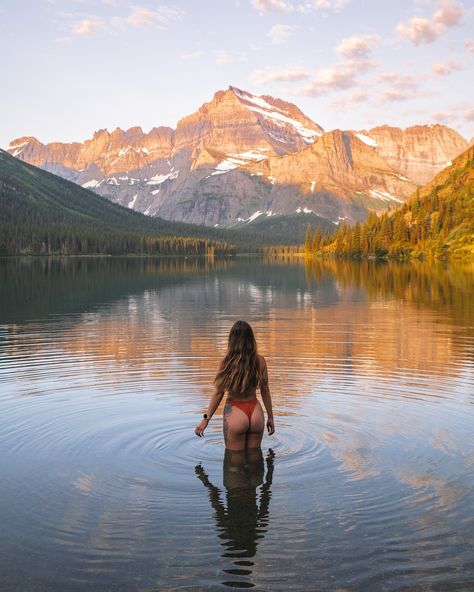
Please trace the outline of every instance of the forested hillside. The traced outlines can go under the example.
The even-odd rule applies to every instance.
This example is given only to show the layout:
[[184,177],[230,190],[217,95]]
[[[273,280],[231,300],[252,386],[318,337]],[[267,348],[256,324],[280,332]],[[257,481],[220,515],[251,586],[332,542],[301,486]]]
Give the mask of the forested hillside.
[[234,252],[234,246],[222,241],[205,235],[206,229],[197,226],[169,222],[159,219],[152,219],[114,204],[99,196],[70,182],[14,158],[0,150],[0,254],[98,254],[229,254]]
[[447,256],[456,257],[474,256],[474,146],[455,159],[451,165],[442,171],[428,184],[418,190],[413,198],[393,211],[384,214],[378,217],[371,213],[364,224],[357,223],[352,228],[344,224],[337,230],[331,242],[315,248],[307,242],[306,253],[323,252],[332,253],[338,256],[351,256],[355,257],[368,256],[404,258],[427,256],[442,258]]

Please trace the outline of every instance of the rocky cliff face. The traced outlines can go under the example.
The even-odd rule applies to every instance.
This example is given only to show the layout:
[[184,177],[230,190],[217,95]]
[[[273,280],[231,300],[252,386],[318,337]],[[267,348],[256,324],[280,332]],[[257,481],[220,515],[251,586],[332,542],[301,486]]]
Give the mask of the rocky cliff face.
[[436,124],[434,125],[409,127],[404,130],[395,127],[383,126],[374,128],[367,132],[361,132],[372,140],[377,151],[392,167],[419,184],[424,184],[431,180],[438,172],[451,164],[452,159],[468,147],[467,141],[455,131],[443,125]]
[[414,183],[429,178],[465,147],[466,142],[455,132],[444,126],[418,126],[404,130],[386,126],[359,133],[335,131],[325,134],[321,127],[305,116],[295,105],[267,96],[256,96],[234,87],[216,93],[211,101],[203,105],[194,113],[180,120],[175,130],[160,126],[145,134],[139,126],[125,131],[118,128],[112,132],[100,130],[84,143],[52,143],[46,145],[31,137],[18,138],[8,146],[10,154],[73,181],[123,205],[150,215],[157,215],[168,219],[216,225],[228,224],[255,216],[310,210],[334,221],[343,218],[354,220],[364,218],[368,210],[386,209],[390,203],[400,202],[413,191]]
[[187,219],[187,206],[192,203],[191,211],[199,210],[199,214],[207,224],[226,223],[264,215],[289,214],[296,212],[314,213],[335,222],[343,218],[353,221],[364,218],[368,210],[384,210],[391,204],[399,204],[414,191],[416,185],[392,169],[377,153],[374,148],[359,140],[355,134],[336,130],[325,134],[304,150],[281,157],[271,157],[239,167],[220,178],[210,175],[202,179],[188,192],[182,191],[178,199],[163,200],[161,207],[167,217],[178,214],[179,219]]

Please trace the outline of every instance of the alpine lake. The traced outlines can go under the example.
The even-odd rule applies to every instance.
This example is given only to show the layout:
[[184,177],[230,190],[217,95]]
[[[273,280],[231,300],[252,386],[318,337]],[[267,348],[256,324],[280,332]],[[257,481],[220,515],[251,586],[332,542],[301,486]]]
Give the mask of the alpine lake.
[[[257,257],[227,259],[71,258],[16,258],[0,260],[0,592],[139,592],[220,590],[245,587],[265,591],[474,591],[474,264],[264,260]],[[276,424],[274,436],[264,435],[262,451],[238,465],[224,452],[221,405],[201,440],[193,434],[213,391],[213,380],[233,322],[244,318],[253,326],[260,352],[266,356]]]

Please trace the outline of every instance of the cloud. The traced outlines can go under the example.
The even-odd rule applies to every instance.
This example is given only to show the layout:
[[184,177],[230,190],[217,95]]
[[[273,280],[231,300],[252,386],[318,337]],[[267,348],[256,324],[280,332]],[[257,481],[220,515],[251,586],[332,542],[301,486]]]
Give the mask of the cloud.
[[350,59],[337,63],[331,67],[319,70],[314,80],[296,90],[296,94],[311,96],[318,96],[335,91],[345,90],[353,87],[359,85],[358,75],[365,73],[377,67],[378,63],[367,58],[372,49],[374,44],[379,37],[375,35],[361,35],[343,39],[336,48],[336,53]]
[[431,43],[443,35],[447,28],[457,26],[461,24],[466,12],[462,4],[453,0],[438,0],[437,4],[438,8],[430,19],[417,16],[412,17],[408,24],[399,23],[396,28],[397,32],[403,37],[407,38],[416,46],[426,43]]
[[[91,36],[97,31],[103,28],[104,24],[102,20],[98,18],[94,18],[90,19],[85,19],[78,22],[72,27],[72,34],[80,36]],[[67,38],[61,38],[64,40]]]
[[464,102],[460,102],[449,105],[446,110],[442,111],[437,111],[431,112],[431,119],[442,123],[446,123],[452,125],[457,122],[459,122],[460,117],[466,120],[469,118],[465,116],[468,115],[470,110],[472,119],[474,119],[474,109],[470,109],[469,105]]
[[418,88],[418,83],[416,79],[412,76],[407,74],[401,74],[394,72],[384,72],[377,77],[377,81],[383,83],[388,83],[392,88],[392,90],[403,91],[410,90],[414,90]]
[[434,41],[443,34],[443,26],[438,23],[434,23],[424,18],[414,16],[408,25],[401,23],[396,27],[397,32],[402,36],[408,38],[413,44],[417,46],[424,43],[430,43]]
[[374,34],[365,34],[367,35],[352,36],[343,39],[336,48],[336,53],[345,57],[352,58],[363,58],[368,56],[373,49],[376,42],[379,38],[379,36]]
[[348,96],[341,99],[335,100],[329,103],[330,108],[336,111],[345,111],[349,106],[358,104],[368,102],[369,98],[365,90],[360,89],[355,91]]
[[344,90],[356,86],[357,82],[356,77],[356,72],[352,70],[335,67],[331,68],[326,68],[319,71],[315,79],[310,83],[301,87],[295,91],[296,94],[315,97],[333,91]]
[[310,75],[308,71],[301,67],[291,67],[283,69],[262,69],[254,72],[251,77],[252,81],[256,84],[262,86],[266,85],[272,82],[295,82],[307,79]]
[[[183,12],[164,6],[159,6],[153,9],[135,5],[129,7],[129,13],[125,15],[113,15],[106,18],[101,18],[95,15],[76,13],[58,11],[57,15],[72,22],[70,29],[73,36],[77,36],[90,37],[100,30],[110,33],[122,32],[134,27],[148,27],[153,29],[162,30],[166,28],[174,21],[182,17]],[[65,42],[69,38],[65,37],[60,37],[61,42]]]
[[461,3],[450,0],[440,0],[438,3],[439,9],[433,14],[433,21],[441,24],[447,27],[452,27],[461,25],[462,19],[466,15],[466,11]]
[[264,13],[273,11],[286,12],[290,12],[294,10],[294,6],[290,3],[283,0],[252,0],[252,4],[259,12]]
[[306,14],[314,10],[320,10],[325,9],[337,12],[352,0],[306,0],[302,2],[289,2],[286,0],[251,0],[252,5],[262,14],[269,12],[285,12],[287,13],[295,11]]
[[464,114],[464,119],[467,121],[474,121],[474,108],[472,108],[467,110],[466,110]]
[[313,0],[313,4],[318,8],[323,9],[329,9],[337,11],[350,2],[352,0]]
[[466,40],[465,42],[465,46],[467,47],[470,52],[474,52],[474,40]]
[[420,96],[419,87],[419,78],[416,78],[408,74],[402,74],[395,72],[383,72],[375,79],[378,82],[389,86],[378,95],[378,103],[383,104],[391,102],[403,102]]
[[455,115],[453,112],[449,111],[435,111],[437,112],[432,112],[431,115],[432,120],[437,122],[444,123],[450,123]]
[[203,56],[203,52],[201,51],[198,51],[194,52],[181,54],[180,58],[183,60],[193,60],[198,59],[198,58]]
[[277,24],[273,26],[267,34],[267,35],[269,37],[271,45],[284,44],[293,33],[296,27],[288,25]]
[[154,9],[138,6],[133,6],[128,15],[124,17],[120,16],[116,16],[112,17],[111,22],[112,26],[122,30],[128,27],[147,27],[155,29],[162,30],[166,28],[174,21],[182,17],[182,13],[178,10],[163,6],[159,6]]
[[432,66],[432,71],[435,75],[440,76],[446,76],[450,74],[454,71],[458,71],[463,69],[462,64],[456,63],[450,57],[446,62],[434,63]]
[[356,73],[364,73],[369,71],[377,67],[378,63],[372,60],[366,59],[361,60],[359,59],[355,59],[351,60],[347,60],[337,65],[347,70],[350,70]]
[[419,95],[415,91],[409,90],[398,90],[395,89],[391,90],[382,91],[379,97],[379,103],[399,102],[403,102],[417,97]]

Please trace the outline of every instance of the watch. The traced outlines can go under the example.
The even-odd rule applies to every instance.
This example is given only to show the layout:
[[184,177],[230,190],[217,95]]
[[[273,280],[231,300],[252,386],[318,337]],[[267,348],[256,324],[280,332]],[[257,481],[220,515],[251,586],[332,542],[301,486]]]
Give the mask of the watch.
[[203,414],[203,419],[208,420],[208,421],[212,418],[206,413]]

